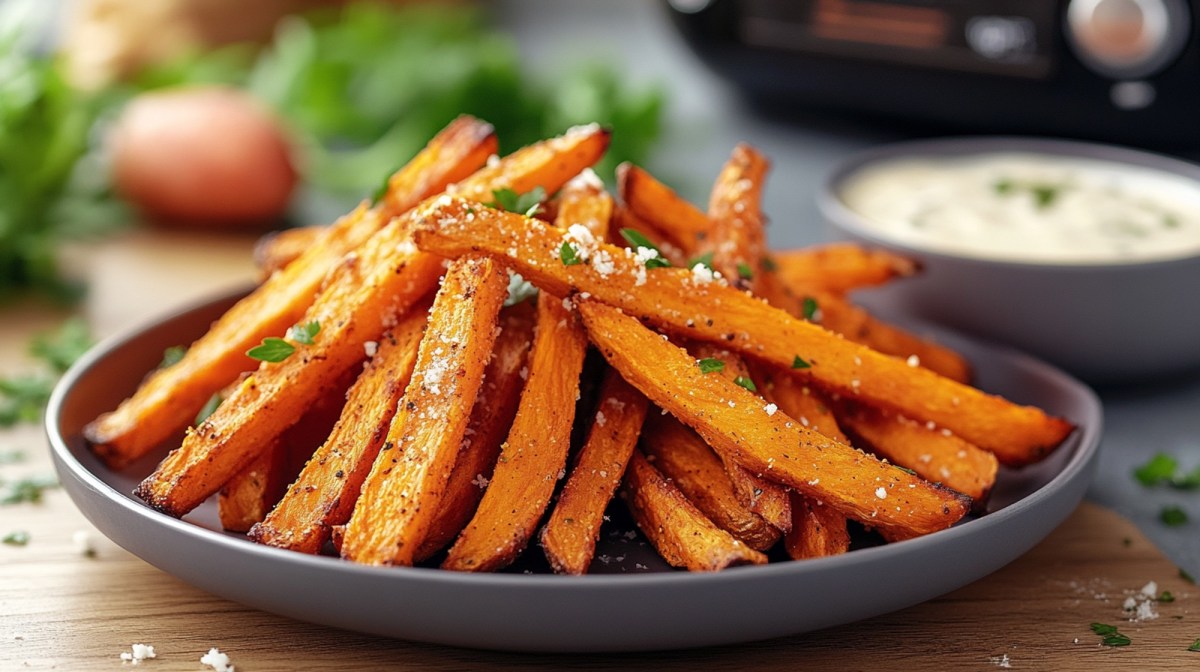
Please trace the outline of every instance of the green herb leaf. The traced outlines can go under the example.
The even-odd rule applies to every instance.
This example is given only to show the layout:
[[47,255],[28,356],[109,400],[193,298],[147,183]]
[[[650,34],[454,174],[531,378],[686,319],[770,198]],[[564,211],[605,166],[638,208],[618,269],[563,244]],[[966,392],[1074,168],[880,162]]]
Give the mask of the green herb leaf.
[[38,503],[42,501],[44,491],[58,487],[58,481],[53,477],[28,477],[6,485],[0,497],[0,505],[11,505],[23,503]]
[[314,341],[314,337],[320,332],[321,327],[319,321],[314,320],[306,323],[295,325],[288,330],[287,334],[287,338],[296,343],[307,345],[312,345]]
[[644,267],[649,270],[660,268],[670,267],[671,265],[669,261],[661,257],[656,257],[645,260]]
[[1003,195],[1011,193],[1015,189],[1015,184],[1010,179],[999,179],[993,185],[994,191],[998,194]]
[[1127,636],[1121,633],[1117,633],[1103,637],[1101,642],[1104,646],[1117,647],[1129,646],[1131,643],[1131,639]]
[[704,358],[697,361],[702,374],[706,374],[723,371],[725,367],[725,364],[722,360],[714,358]]
[[1134,470],[1133,475],[1143,486],[1150,487],[1170,481],[1174,476],[1178,466],[1176,459],[1166,453],[1158,452],[1149,461]]
[[1164,590],[1160,595],[1156,598],[1158,602],[1163,603],[1170,603],[1175,601],[1174,595],[1169,591]]
[[1115,634],[1118,632],[1118,628],[1112,625],[1095,622],[1092,622],[1090,626],[1093,632],[1098,635],[1103,636]]
[[917,476],[917,472],[911,469],[898,465],[892,465],[896,468],[912,476]]
[[523,215],[527,217],[532,217],[541,212],[541,204],[546,198],[545,189],[539,186],[524,194],[519,194],[510,188],[497,189],[492,192],[494,201],[485,205]]
[[1052,205],[1058,198],[1062,190],[1061,186],[1042,184],[1030,185],[1030,191],[1034,198],[1036,206],[1040,209],[1045,209]]
[[817,316],[819,309],[819,305],[815,298],[811,297],[805,297],[802,301],[802,318],[809,321],[816,321]]
[[31,538],[30,534],[26,531],[20,530],[7,533],[0,541],[0,543],[12,546],[26,546],[29,542]]
[[193,426],[198,426],[210,417],[214,413],[224,400],[223,396],[219,393],[214,393],[205,404],[199,412],[194,420]]
[[164,369],[174,365],[181,361],[186,353],[186,348],[177,345],[169,347],[164,350],[162,359],[157,368]]
[[1195,585],[1197,580],[1193,577],[1190,573],[1180,567],[1178,570],[1178,576],[1183,580],[1190,584]]
[[622,228],[619,232],[623,239],[636,251],[637,248],[641,247],[661,252],[645,235],[633,228]]
[[791,367],[793,369],[804,369],[811,368],[811,364],[797,355],[795,355]]
[[1184,525],[1188,522],[1188,515],[1181,507],[1174,505],[1169,505],[1162,508],[1159,515],[1160,521],[1164,524],[1171,527],[1176,527]]
[[772,273],[778,271],[778,265],[772,256],[766,255],[762,257],[761,266],[764,271]]
[[538,289],[518,274],[510,271],[509,274],[508,295],[503,304],[505,307],[516,305],[537,295]]
[[256,360],[274,363],[282,362],[294,353],[296,349],[295,346],[280,338],[274,337],[265,337],[261,344],[252,348],[246,352],[247,356]]
[[569,266],[581,264],[582,260],[578,256],[574,247],[568,242],[564,241],[560,249],[560,259],[564,266]]
[[746,280],[751,280],[753,277],[753,271],[750,266],[750,265],[744,262],[739,262],[736,267],[739,278]]
[[751,378],[743,376],[738,376],[734,378],[734,383],[746,389],[751,392],[757,392],[756,385]]
[[1189,646],[1187,650],[1193,652],[1200,652],[1200,639],[1197,639]]
[[694,268],[697,264],[705,266],[711,270],[713,261],[713,252],[708,252],[691,259],[687,263],[687,268],[690,269]]

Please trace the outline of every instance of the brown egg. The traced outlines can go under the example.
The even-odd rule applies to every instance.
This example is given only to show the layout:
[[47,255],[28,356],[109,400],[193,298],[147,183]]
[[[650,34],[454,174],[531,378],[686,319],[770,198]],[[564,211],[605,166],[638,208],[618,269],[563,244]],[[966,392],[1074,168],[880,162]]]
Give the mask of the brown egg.
[[120,194],[156,221],[215,226],[251,226],[277,218],[284,213],[297,178],[282,124],[267,108],[247,94],[231,88],[208,86],[149,93],[130,101],[113,128],[110,137],[116,186]]

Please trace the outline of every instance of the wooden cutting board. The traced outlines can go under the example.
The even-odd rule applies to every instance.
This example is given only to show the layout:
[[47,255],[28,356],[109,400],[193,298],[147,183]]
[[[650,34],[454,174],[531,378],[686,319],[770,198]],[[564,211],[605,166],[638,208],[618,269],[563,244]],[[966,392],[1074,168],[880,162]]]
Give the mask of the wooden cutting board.
[[[689,669],[888,670],[986,670],[1003,668],[1004,655],[1013,670],[1194,670],[1200,667],[1200,654],[1185,650],[1200,636],[1197,591],[1128,521],[1096,505],[1084,504],[1065,524],[1033,551],[990,577],[931,602],[893,614],[815,633],[737,646],[649,654],[560,656],[500,654],[382,639],[304,623],[249,609],[197,590],[156,569],[91,532],[98,548],[96,558],[82,557],[71,539],[76,531],[91,529],[62,492],[53,492],[43,505],[3,509],[3,529],[18,522],[34,536],[26,548],[0,547],[0,669],[122,670],[118,655],[135,643],[154,644],[158,657],[139,666],[145,670],[199,670],[198,658],[213,645],[230,655],[239,672],[402,669],[436,670],[495,669]],[[1157,605],[1158,619],[1132,624],[1121,607],[1126,597],[1153,580],[1177,599]],[[1133,640],[1127,648],[1103,648],[1088,626],[1093,621],[1116,625]]]

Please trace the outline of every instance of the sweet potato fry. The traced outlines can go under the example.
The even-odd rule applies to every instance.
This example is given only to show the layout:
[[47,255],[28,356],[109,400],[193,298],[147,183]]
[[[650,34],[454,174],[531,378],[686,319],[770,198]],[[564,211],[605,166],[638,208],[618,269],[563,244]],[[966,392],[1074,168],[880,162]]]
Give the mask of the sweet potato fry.
[[[760,392],[765,400],[776,405],[779,410],[802,425],[843,444],[851,445],[839,426],[830,405],[819,390],[815,391],[798,378],[787,374],[775,375],[770,366],[759,364],[754,368]],[[849,540],[845,515],[833,508],[820,506],[805,497],[793,492],[791,496],[791,524],[785,539],[785,548],[794,560],[848,551]]]
[[151,475],[138,486],[136,494],[157,510],[178,517],[192,510],[253,459],[277,436],[288,428],[346,371],[363,361],[365,342],[377,341],[387,326],[435,286],[441,261],[413,249],[403,219],[395,219],[337,267],[303,319],[304,323],[317,323],[320,327],[312,345],[300,345],[295,353],[278,363],[265,362],[200,426],[187,434],[181,447],[171,452]]
[[273,275],[225,314],[203,337],[193,343],[179,363],[153,373],[131,398],[87,426],[84,433],[96,453],[112,468],[121,468],[183,429],[214,393],[257,364],[243,353],[266,337],[279,336],[305,314],[327,274],[345,254],[359,247],[395,214],[444,189],[446,185],[469,174],[484,163],[496,144],[490,125],[464,116],[436,136],[393,180],[386,199],[391,207],[368,210],[365,204],[327,229],[318,241],[282,271]]
[[290,477],[287,473],[287,456],[283,436],[276,438],[248,465],[221,488],[218,495],[218,514],[222,529],[234,532],[245,532],[262,519],[286,489]]
[[581,448],[557,502],[540,536],[541,546],[555,572],[579,575],[586,573],[594,554],[605,511],[620,483],[631,455],[636,447],[648,404],[644,396],[609,368],[602,384],[595,416],[585,443]]
[[792,503],[794,516],[792,529],[785,535],[785,548],[788,554],[793,560],[797,560],[838,555],[849,551],[850,539],[846,524],[846,517],[843,513],[819,500],[793,493],[794,499]]
[[[1015,466],[1039,460],[1061,443],[1073,431],[1071,424],[1031,407],[1021,406],[856,344],[735,289],[712,282],[700,282],[686,269],[660,268],[649,270],[617,246],[599,246],[592,262],[567,265],[560,259],[563,235],[547,226],[520,216],[488,209],[467,219],[469,203],[447,197],[420,209],[413,236],[421,249],[451,257],[477,252],[503,258],[514,270],[544,290],[559,295],[582,291],[657,325],[694,338],[717,342],[739,351],[816,381],[824,388],[851,399],[861,399],[924,422],[930,421],[997,455],[1002,463]],[[598,270],[596,260],[605,261]]]
[[515,415],[524,380],[520,372],[526,365],[534,330],[534,313],[531,302],[526,301],[501,312],[500,328],[471,417],[440,507],[415,558],[417,562],[423,561],[453,541],[474,513],[490,480],[503,442]]
[[765,157],[748,144],[741,143],[736,146],[714,184],[710,199],[708,216],[712,224],[711,234],[700,247],[712,253],[711,267],[722,274],[734,286],[757,293],[765,250],[765,224],[761,209],[761,192],[769,163]]
[[876,318],[864,310],[834,294],[810,288],[797,295],[772,277],[767,277],[761,294],[771,303],[786,310],[793,315],[812,321],[855,342],[864,344],[881,353],[895,356],[962,383],[968,383],[971,376],[970,366],[963,357],[951,349],[915,335]]
[[844,243],[836,243],[813,247],[773,252],[770,256],[772,266],[781,282],[793,288],[811,288],[837,294],[844,294],[856,290],[885,284],[895,279],[912,276],[919,272],[921,266],[915,261],[884,250],[866,248],[858,244]]
[[766,556],[737,539],[707,518],[639,452],[635,450],[625,474],[625,485],[622,495],[639,528],[669,564],[693,571],[716,571],[734,566],[766,563]]
[[485,203],[493,201],[493,191],[504,186],[518,193],[526,193],[540,186],[549,194],[555,193],[571,179],[600,159],[609,145],[611,131],[594,124],[570,128],[564,135],[533,144],[518,151],[491,166],[484,168],[446,191],[454,196]]
[[[528,543],[549,502],[558,480],[562,478],[570,445],[576,402],[579,396],[579,380],[588,341],[577,318],[561,298],[542,292],[538,298],[536,334],[530,357],[526,386],[491,480],[474,515],[452,547],[441,567],[461,571],[488,571],[510,564]],[[582,177],[567,184],[560,194],[556,224],[581,245],[591,244],[605,236],[611,213],[611,199],[592,180]]]
[[253,259],[260,273],[260,278],[264,281],[275,273],[281,271],[311,247],[320,244],[321,238],[329,231],[327,226],[305,226],[266,233],[255,245],[253,252]]
[[[786,487],[768,479],[763,475],[741,465],[732,455],[718,450],[717,454],[723,462],[735,492],[742,503],[778,529],[785,532],[790,528],[792,521],[790,498]],[[748,367],[741,357],[709,342],[687,343],[687,350],[697,361],[714,360],[724,367],[716,374],[753,391],[757,391]]]
[[347,527],[341,550],[343,557],[359,563],[377,565],[411,565],[439,509],[478,395],[494,342],[498,315],[507,293],[507,280],[499,265],[488,259],[466,258],[454,262],[448,270],[433,305],[412,376],[384,444],[365,482]]
[[345,403],[346,390],[352,381],[354,372],[349,371],[340,383],[328,389],[298,421],[278,438],[257,458],[222,487],[218,495],[218,513],[223,529],[229,531],[246,532],[266,516],[280,499],[324,438],[329,435]]
[[495,471],[476,512],[451,548],[442,568],[460,571],[490,571],[511,563],[527,544],[548,503],[566,462],[579,387],[579,376],[587,346],[587,340],[573,312],[564,307],[561,299],[543,292],[538,298],[537,330],[528,366],[528,376],[513,423],[501,451]]
[[411,377],[419,345],[427,320],[426,303],[416,305],[396,326],[382,334],[367,365],[346,395],[341,415],[329,436],[314,453],[290,487],[262,522],[251,529],[250,537],[260,543],[311,554],[318,553],[328,537],[330,526],[345,523],[349,518],[364,481],[382,445],[402,394]]
[[668,236],[680,249],[687,251],[696,249],[709,233],[710,223],[706,216],[672,190],[646,171],[631,163],[623,163],[617,168],[618,194],[632,213],[652,226],[658,233]]
[[576,302],[590,337],[608,361],[623,377],[651,400],[697,431],[717,452],[727,452],[743,464],[867,524],[925,533],[947,528],[966,514],[970,499],[948,489],[933,486],[903,470],[809,430],[783,414],[768,408],[759,397],[719,376],[707,375],[692,357],[618,309],[589,299]]
[[743,504],[735,491],[722,461],[696,433],[671,416],[653,412],[648,417],[642,433],[640,445],[648,460],[687,497],[692,504],[716,525],[756,550],[765,551],[779,541],[782,532]]
[[912,470],[928,481],[939,483],[970,496],[978,508],[984,504],[994,484],[998,468],[996,457],[950,433],[934,427],[863,405],[846,403],[838,406],[838,417],[847,429],[878,455],[898,465]]

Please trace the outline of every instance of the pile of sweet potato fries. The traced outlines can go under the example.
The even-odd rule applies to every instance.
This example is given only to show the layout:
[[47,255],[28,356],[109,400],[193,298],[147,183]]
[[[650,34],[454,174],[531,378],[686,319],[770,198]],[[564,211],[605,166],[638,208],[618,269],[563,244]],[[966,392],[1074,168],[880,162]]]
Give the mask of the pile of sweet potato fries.
[[[641,168],[621,167],[616,204],[589,169],[608,147],[608,131],[588,125],[496,160],[497,141],[489,124],[465,116],[453,122],[390,180],[385,196],[328,226],[290,230],[263,240],[257,255],[265,279],[174,362],[153,372],[133,396],[88,426],[86,438],[110,467],[121,468],[187,432],[135,493],[158,511],[181,517],[217,493],[222,524],[264,544],[314,554],[333,546],[345,560],[376,565],[414,565],[437,557],[444,569],[488,572],[511,564],[536,537],[555,572],[587,573],[610,499],[621,498],[641,530],[669,564],[697,571],[763,562],[779,542],[794,560],[847,552],[851,519],[895,542],[947,528],[986,500],[1000,465],[1021,466],[1043,458],[1072,432],[1068,422],[969,387],[969,366],[959,354],[876,319],[847,301],[846,293],[917,272],[908,260],[846,244],[771,253],[766,248],[760,197],[769,162],[751,146],[737,146],[716,180],[707,212],[692,206]],[[604,356],[594,396],[580,393],[589,346]],[[193,420],[206,404],[216,404],[209,416]]]

